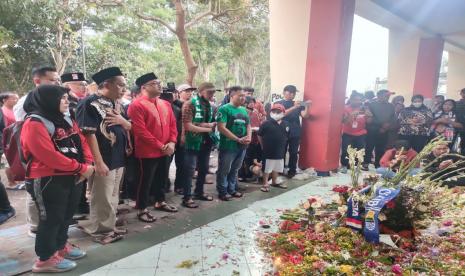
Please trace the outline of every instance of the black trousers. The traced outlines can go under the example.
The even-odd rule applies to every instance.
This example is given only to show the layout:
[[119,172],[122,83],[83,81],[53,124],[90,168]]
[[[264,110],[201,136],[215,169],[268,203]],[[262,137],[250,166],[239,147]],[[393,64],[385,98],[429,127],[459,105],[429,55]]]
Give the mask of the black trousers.
[[33,190],[33,196],[39,212],[39,223],[35,243],[35,251],[40,260],[44,261],[50,258],[55,252],[64,248],[68,239],[68,230],[70,222],[80,199],[82,186],[75,184],[76,180],[76,176],[53,176],[51,177],[46,177],[33,180],[32,186]]
[[259,163],[261,161],[262,151],[260,144],[250,144],[247,148],[243,163],[241,168],[238,173],[239,178],[248,178],[253,177],[253,173],[250,170],[250,165],[251,167],[254,163],[254,158],[255,160],[256,158]]
[[3,184],[0,179],[0,211],[10,211],[11,207],[6,190]]
[[411,147],[412,148],[418,153],[423,150],[424,146],[429,142],[429,138],[428,136],[412,135],[399,135],[399,139],[408,141]]
[[184,147],[178,144],[176,146],[174,160],[175,160],[176,170],[176,175],[174,184],[174,188],[177,189],[183,189],[183,167],[184,161],[185,151]]
[[343,134],[342,136],[341,155],[341,159],[340,161],[342,166],[348,167],[349,163],[347,150],[349,145],[353,148],[359,150],[365,147],[365,141],[366,135],[355,136],[347,134]]
[[460,151],[461,155],[465,155],[465,132],[464,132],[460,133],[461,140],[460,143],[460,149],[461,147]]
[[208,173],[209,167],[210,155],[212,148],[210,144],[202,144],[199,151],[193,150],[185,150],[184,154],[183,173],[183,178],[182,182],[184,191],[184,200],[189,200],[192,196],[192,178],[197,167],[198,171],[194,193],[199,196],[204,195],[204,187],[206,176]]
[[131,155],[126,160],[126,164],[122,187],[121,195],[121,199],[131,199],[136,200],[137,196],[137,189],[140,182],[140,178],[141,174],[140,169],[140,160]]
[[369,164],[371,163],[373,151],[375,152],[375,166],[377,169],[380,165],[379,162],[386,150],[386,146],[388,141],[388,136],[387,132],[380,133],[378,129],[373,130],[368,130],[366,138],[366,144],[365,151],[364,164]]
[[300,143],[300,137],[290,137],[288,141],[287,150],[286,150],[289,154],[288,166],[289,172],[290,173],[296,173],[297,167],[298,158],[298,154]]
[[163,162],[168,162],[167,156],[156,158],[146,158],[140,159],[140,166],[141,172],[140,181],[137,189],[136,208],[142,210],[148,207],[150,200],[150,196],[153,195],[156,202],[163,202],[165,199],[165,195],[164,191],[166,180],[167,175],[163,176]]

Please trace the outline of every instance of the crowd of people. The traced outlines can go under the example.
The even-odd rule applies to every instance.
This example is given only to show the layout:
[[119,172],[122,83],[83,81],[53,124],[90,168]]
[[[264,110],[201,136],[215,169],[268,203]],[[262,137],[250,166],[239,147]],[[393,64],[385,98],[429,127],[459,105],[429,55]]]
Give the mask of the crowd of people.
[[[244,196],[238,188],[238,180],[255,181],[262,185],[261,191],[268,192],[271,186],[286,188],[286,184],[277,182],[277,175],[285,172],[285,155],[289,152],[287,176],[291,178],[296,175],[301,124],[300,119],[308,117],[310,103],[293,100],[298,90],[292,85],[285,86],[283,94],[284,99],[268,106],[268,113],[263,103],[253,97],[254,89],[249,87],[230,86],[221,104],[216,102],[215,95],[219,90],[210,82],[201,83],[197,88],[184,83],[173,89],[165,89],[155,73],[151,72],[138,77],[133,88],[129,90],[124,74],[117,66],[104,69],[92,75],[93,84],[89,84],[81,72],[66,73],[60,76],[53,67],[40,67],[31,72],[35,88],[20,98],[14,93],[2,93],[1,126],[5,155],[10,167],[5,169],[8,180],[7,189],[27,189],[26,212],[29,236],[35,237],[35,250],[38,257],[33,266],[33,272],[61,272],[73,269],[77,260],[87,255],[84,251],[68,242],[68,228],[79,219],[79,228],[93,237],[94,242],[106,244],[121,240],[128,231],[117,222],[118,205],[123,198],[135,201],[136,217],[144,223],[152,223],[157,219],[152,211],[177,212],[179,207],[166,202],[166,194],[173,191],[182,196],[182,206],[186,208],[199,208],[198,201],[214,201],[214,196],[205,192],[206,177],[210,172],[210,157],[213,150],[219,151],[216,178],[217,198],[225,202]],[[15,214],[15,209],[10,205],[4,184],[0,184],[0,219],[2,223]],[[173,188],[169,176],[169,170],[173,158],[177,167]],[[191,186],[195,178],[195,189]]]
[[[399,95],[394,97],[390,103],[389,99],[394,93],[387,90],[379,90],[375,96],[373,92],[369,91],[363,94],[353,90],[348,100],[344,111],[343,120],[341,160],[341,172],[346,173],[349,168],[349,163],[347,157],[347,150],[349,146],[356,149],[365,149],[365,156],[362,166],[363,170],[369,171],[369,165],[373,164],[378,174],[386,178],[391,178],[395,176],[401,164],[407,165],[433,139],[440,136],[444,139],[444,145],[440,146],[447,149],[444,153],[442,149],[437,151],[450,155],[443,161],[448,161],[441,165],[442,170],[445,164],[450,164],[458,160],[455,156],[464,155],[465,149],[465,88],[460,93],[461,99],[458,101],[447,99],[442,95],[438,95],[431,99],[426,99],[421,95],[412,95],[410,106],[404,107],[404,97]],[[409,172],[412,176],[419,173],[421,169],[420,165]],[[459,180],[455,179],[455,184],[464,185],[463,181],[459,176]]]
[[[76,265],[75,260],[85,257],[84,251],[68,242],[68,227],[78,219],[84,219],[79,224],[80,229],[92,236],[95,242],[106,244],[121,240],[128,231],[117,222],[118,205],[123,198],[135,201],[136,216],[141,222],[152,223],[157,220],[153,211],[176,213],[179,208],[166,201],[166,193],[173,192],[181,195],[183,208],[199,208],[199,201],[213,201],[215,196],[207,193],[204,188],[210,169],[210,154],[217,149],[216,191],[218,199],[226,202],[244,196],[238,188],[238,181],[253,181],[258,183],[262,192],[269,192],[272,187],[287,189],[286,183],[278,180],[279,173],[293,179],[297,172],[302,120],[310,118],[311,101],[295,101],[297,89],[293,84],[283,88],[283,99],[266,105],[254,97],[254,88],[234,86],[228,88],[222,101],[216,102],[217,87],[207,81],[196,87],[184,83],[175,88],[164,89],[160,80],[153,71],[138,77],[133,88],[129,89],[123,72],[117,66],[104,69],[92,75],[93,84],[89,84],[81,72],[71,72],[59,76],[54,67],[41,67],[33,70],[32,77],[36,88],[20,98],[14,93],[4,93],[0,95],[3,104],[0,125],[5,153],[10,167],[6,169],[9,189],[27,189],[26,213],[30,236],[35,238],[35,250],[38,257],[33,266],[33,272],[61,272],[73,269]],[[349,167],[347,152],[349,145],[357,149],[366,148],[366,153],[363,167],[366,171],[373,160],[378,173],[391,178],[400,162],[409,162],[431,138],[441,135],[450,143],[446,148],[435,149],[430,162],[443,158],[436,167],[441,170],[452,163],[446,156],[450,150],[464,149],[462,140],[465,114],[465,89],[459,102],[437,97],[429,108],[421,95],[412,96],[412,106],[404,108],[404,99],[399,95],[389,102],[392,93],[386,90],[379,90],[375,98],[373,93],[352,93],[345,108],[342,125],[341,171],[346,172]],[[0,223],[15,215],[15,210],[10,204],[4,185],[0,183]],[[174,186],[170,183],[169,170],[173,159],[176,167]]]

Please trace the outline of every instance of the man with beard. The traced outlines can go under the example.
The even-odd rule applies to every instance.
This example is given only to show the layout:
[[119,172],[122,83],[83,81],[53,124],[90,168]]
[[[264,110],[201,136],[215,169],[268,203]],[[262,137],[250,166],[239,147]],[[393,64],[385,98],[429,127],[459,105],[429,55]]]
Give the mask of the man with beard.
[[128,108],[128,114],[132,121],[135,147],[135,157],[140,159],[141,169],[140,183],[137,189],[136,209],[138,209],[138,217],[141,221],[150,223],[155,221],[156,219],[148,210],[150,196],[153,192],[155,199],[154,209],[170,212],[178,212],[175,207],[167,204],[165,200],[165,185],[166,181],[160,181],[168,177],[164,164],[166,164],[169,157],[174,153],[177,136],[176,121],[170,103],[159,98],[162,91],[161,84],[157,77],[154,73],[148,73],[136,79],[136,84],[141,90],[141,96],[135,100]]

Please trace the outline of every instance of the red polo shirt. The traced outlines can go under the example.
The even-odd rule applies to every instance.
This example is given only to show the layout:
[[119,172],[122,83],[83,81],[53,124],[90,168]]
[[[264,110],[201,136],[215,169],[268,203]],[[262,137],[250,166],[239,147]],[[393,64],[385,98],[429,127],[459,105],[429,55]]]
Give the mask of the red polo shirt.
[[134,100],[128,107],[128,114],[132,121],[132,130],[134,138],[135,156],[138,158],[156,158],[166,155],[160,150],[164,145],[170,142],[176,143],[177,135],[176,120],[170,104],[167,101],[156,98],[151,99],[144,95]]

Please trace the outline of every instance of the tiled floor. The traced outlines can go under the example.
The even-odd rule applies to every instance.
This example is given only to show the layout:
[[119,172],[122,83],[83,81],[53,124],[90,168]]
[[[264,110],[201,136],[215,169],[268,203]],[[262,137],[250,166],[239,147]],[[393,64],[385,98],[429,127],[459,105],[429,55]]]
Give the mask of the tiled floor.
[[[154,275],[158,276],[185,275],[208,275],[216,276],[243,275],[252,276],[265,275],[273,270],[269,261],[263,254],[256,244],[255,238],[259,232],[276,231],[276,222],[280,216],[277,210],[282,209],[293,208],[300,202],[312,195],[322,195],[325,199],[329,197],[331,187],[336,184],[347,184],[349,180],[347,176],[336,176],[315,181],[270,199],[262,200],[251,204],[247,208],[210,223],[130,256],[104,266],[85,275],[89,276],[120,275]],[[192,261],[192,266],[188,268],[177,267],[184,261]],[[271,228],[265,229],[260,225],[264,222],[270,222]]]

